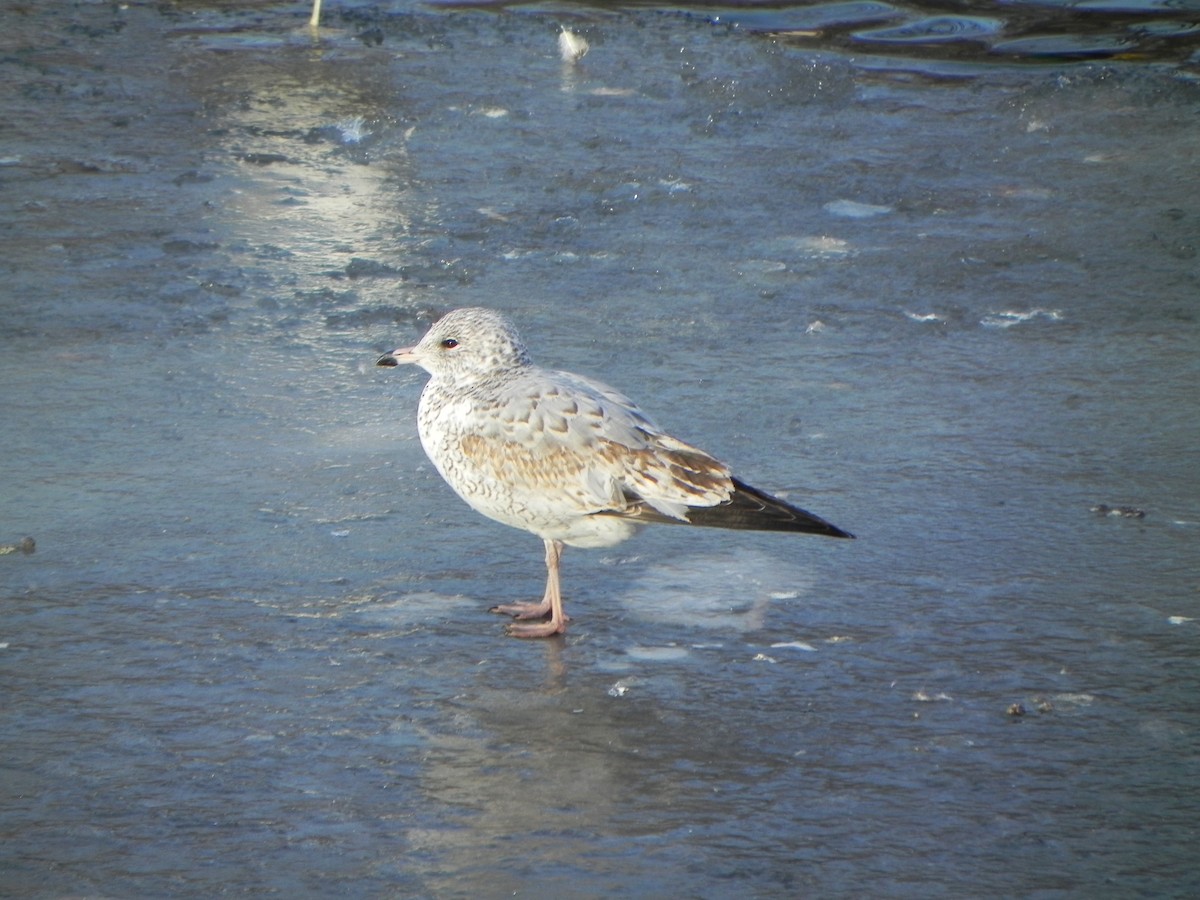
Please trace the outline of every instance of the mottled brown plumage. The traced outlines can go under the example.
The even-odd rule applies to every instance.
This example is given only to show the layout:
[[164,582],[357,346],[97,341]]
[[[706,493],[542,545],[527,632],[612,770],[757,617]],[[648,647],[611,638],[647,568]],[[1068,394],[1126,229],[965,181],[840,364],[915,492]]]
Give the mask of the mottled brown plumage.
[[418,431],[428,456],[451,487],[475,510],[500,522],[532,532],[545,540],[548,579],[542,602],[495,607],[524,621],[509,625],[510,634],[523,637],[549,636],[566,630],[558,577],[562,546],[604,547],[628,538],[638,525],[649,523],[687,524],[722,528],[801,532],[847,538],[853,536],[816,516],[735,479],[726,464],[658,429],[629,399],[606,385],[569,373],[535,367],[511,323],[490,309],[457,309],[439,320],[417,345],[380,357],[378,365],[419,364],[432,375],[419,400]]

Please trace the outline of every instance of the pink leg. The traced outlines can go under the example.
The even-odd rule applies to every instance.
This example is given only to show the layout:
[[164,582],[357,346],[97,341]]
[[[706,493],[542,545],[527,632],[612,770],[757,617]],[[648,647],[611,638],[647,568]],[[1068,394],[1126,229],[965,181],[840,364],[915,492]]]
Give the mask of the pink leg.
[[535,603],[517,603],[497,605],[489,608],[489,612],[511,616],[516,619],[523,620],[544,618],[551,613],[551,604],[547,595],[542,601]]
[[[562,542],[548,539],[544,541],[546,550],[547,582],[544,598],[541,604],[515,604],[542,611],[538,614],[542,616],[549,612],[550,618],[544,622],[525,624],[513,623],[507,626],[507,632],[512,636],[524,638],[546,637],[565,632],[568,618],[564,612],[560,589],[559,564],[563,548]],[[525,614],[517,617],[526,618]],[[497,607],[497,612],[503,608]]]
[[[557,559],[561,554],[561,545],[553,562],[550,557],[551,550],[550,546],[551,542],[546,541],[546,563],[548,571],[547,585],[542,600],[535,603],[517,603],[498,605],[489,608],[489,612],[511,616],[518,620],[543,619],[549,616],[552,611],[552,587],[557,591],[557,578],[552,579],[549,574],[552,564],[557,573]],[[564,616],[564,621],[569,621],[569,616]]]

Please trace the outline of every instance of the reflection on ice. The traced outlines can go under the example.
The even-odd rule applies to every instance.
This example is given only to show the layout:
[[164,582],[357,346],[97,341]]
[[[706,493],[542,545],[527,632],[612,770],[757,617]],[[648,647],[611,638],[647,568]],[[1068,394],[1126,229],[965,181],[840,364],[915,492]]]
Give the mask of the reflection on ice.
[[1136,43],[1132,36],[1117,34],[1079,35],[1055,35],[1031,36],[997,43],[992,46],[992,51],[998,54],[1035,57],[1102,57],[1115,55],[1132,49]]
[[434,622],[453,617],[457,611],[476,609],[482,612],[488,606],[484,602],[462,595],[452,595],[431,591],[418,591],[405,594],[393,599],[380,602],[373,599],[352,609],[356,618],[381,625],[404,626]]
[[812,576],[808,568],[758,550],[748,549],[741,551],[728,551],[713,555],[676,556],[651,565],[618,600],[631,612],[644,620],[681,626],[743,632],[769,627],[772,609],[780,602],[779,597],[790,597],[800,601],[812,589]]
[[371,133],[366,127],[364,116],[356,116],[351,118],[341,120],[334,125],[339,132],[342,140],[346,143],[354,144],[358,143]]
[[896,27],[860,31],[854,34],[855,40],[889,43],[923,44],[970,40],[980,40],[999,33],[1004,25],[1000,19],[965,16],[935,16],[921,19]]

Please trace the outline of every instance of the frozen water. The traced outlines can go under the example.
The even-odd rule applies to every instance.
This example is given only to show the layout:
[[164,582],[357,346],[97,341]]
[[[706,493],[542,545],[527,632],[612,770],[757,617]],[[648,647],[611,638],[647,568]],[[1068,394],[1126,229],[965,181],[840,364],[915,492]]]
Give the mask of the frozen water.
[[[977,10],[1005,27],[959,41],[856,42],[854,31],[905,25],[945,10],[853,3],[693,14],[561,5],[493,10],[347,2],[326,5],[320,36],[308,32],[305,4],[25,4],[0,33],[5,126],[0,165],[0,409],[4,454],[0,546],[35,538],[36,552],[0,554],[5,749],[0,894],[23,896],[759,896],[1196,896],[1197,592],[1198,189],[1195,36],[1138,23],[1192,19],[1187,4],[1131,3],[1147,13],[1080,14],[1063,5]],[[563,582],[575,620],[566,642],[508,642],[486,607],[540,594],[536,540],[460,508],[417,446],[414,417],[421,378],[382,378],[374,358],[417,337],[439,310],[488,305],[513,315],[544,363],[594,375],[639,398],[664,427],[730,461],[742,475],[859,534],[854,544],[658,528],[612,551],[573,552]],[[589,41],[589,55],[565,70],[556,45],[564,26]],[[842,200],[891,210],[866,217],[830,212]],[[1009,56],[1001,43],[1059,35]],[[1070,62],[1130,46],[1132,59]]]

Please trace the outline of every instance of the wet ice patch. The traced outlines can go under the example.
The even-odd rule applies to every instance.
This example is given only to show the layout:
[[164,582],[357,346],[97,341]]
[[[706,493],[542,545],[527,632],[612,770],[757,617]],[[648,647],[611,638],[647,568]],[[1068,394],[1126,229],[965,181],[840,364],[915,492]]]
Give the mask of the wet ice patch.
[[843,217],[861,219],[887,214],[893,211],[891,206],[877,205],[859,202],[846,199],[840,199],[825,203],[822,208],[831,214]]
[[628,97],[635,96],[637,92],[631,88],[607,87],[602,86],[591,89],[587,92],[589,95],[599,97]]
[[693,189],[690,184],[678,179],[660,179],[658,183],[668,194],[685,193],[689,192]]
[[928,703],[937,702],[947,702],[952,701],[953,697],[944,692],[930,693],[923,690],[918,690],[912,695],[912,699],[918,702],[924,702]]
[[793,246],[803,257],[811,259],[826,259],[846,257],[855,253],[854,249],[848,241],[828,236],[804,236],[794,239]]
[[426,621],[434,617],[440,618],[455,615],[457,610],[472,606],[485,611],[490,604],[484,601],[462,595],[453,595],[430,591],[421,591],[405,594],[392,600],[366,602],[354,609],[353,613],[377,624],[394,626],[407,625]]
[[1002,311],[989,314],[980,321],[985,327],[1008,328],[1040,319],[1051,321],[1058,321],[1062,319],[1061,311],[1037,308],[1029,311]]
[[805,652],[817,652],[817,648],[811,644],[803,641],[793,640],[794,641],[780,642],[773,643],[769,646],[773,649],[793,649]]
[[761,259],[749,259],[739,263],[737,267],[740,274],[759,277],[776,275],[787,272],[787,264],[781,260]]
[[1066,692],[1051,695],[1047,698],[1038,698],[1038,705],[1048,711],[1052,709],[1063,711],[1067,711],[1089,707],[1095,702],[1096,696],[1085,693]]
[[1129,506],[1110,506],[1106,504],[1098,504],[1090,508],[1091,512],[1099,516],[1105,517],[1135,519],[1143,519],[1147,516],[1145,510],[1137,507]]
[[653,647],[641,646],[630,647],[625,650],[626,655],[633,660],[653,662],[678,660],[690,656],[690,649],[675,645]]

